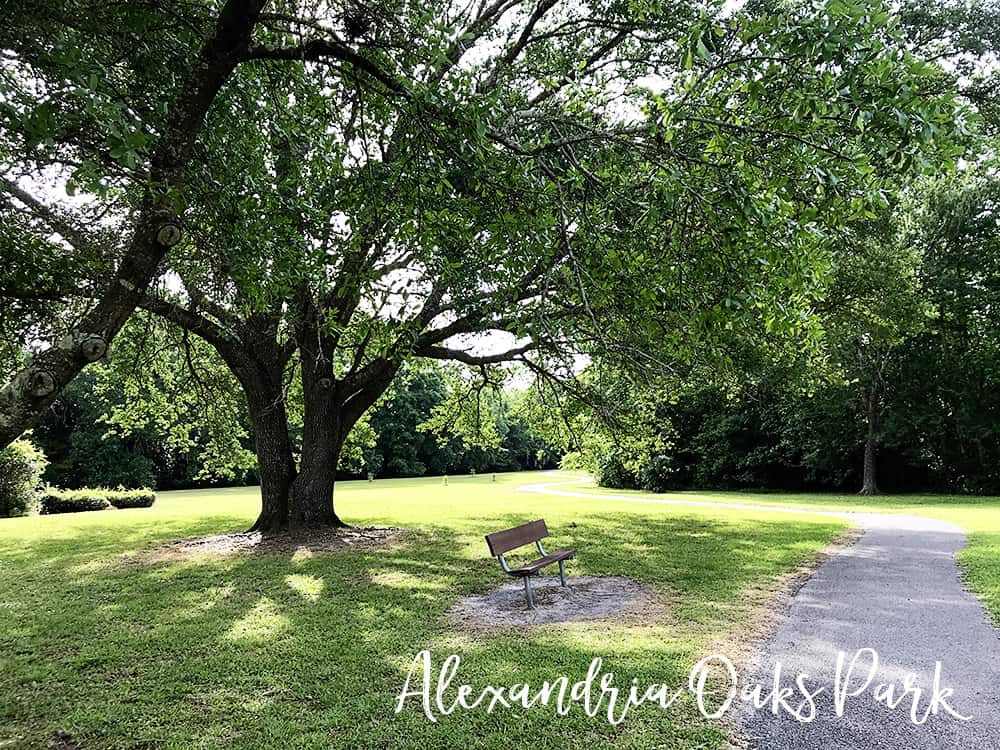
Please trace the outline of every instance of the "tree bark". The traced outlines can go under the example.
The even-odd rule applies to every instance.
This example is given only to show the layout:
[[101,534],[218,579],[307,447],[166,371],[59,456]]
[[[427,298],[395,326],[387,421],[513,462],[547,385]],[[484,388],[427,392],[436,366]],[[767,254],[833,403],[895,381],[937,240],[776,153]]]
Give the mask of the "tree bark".
[[266,0],[228,0],[220,11],[215,29],[203,45],[188,82],[172,105],[164,133],[151,157],[149,180],[154,189],[147,189],[130,244],[102,298],[70,334],[37,355],[29,366],[18,372],[0,393],[0,448],[5,447],[33,425],[59,395],[64,387],[92,360],[82,342],[100,340],[105,350],[119,332],[137,305],[168,250],[179,238],[178,220],[159,198],[182,184],[194,145],[211,104],[246,53],[256,24]]
[[328,430],[304,429],[302,455],[299,472],[292,485],[289,502],[288,525],[292,528],[307,528],[342,527],[346,525],[335,512],[333,498],[338,464],[343,442],[339,437],[339,429],[334,425]]
[[335,511],[333,498],[339,459],[348,435],[359,419],[388,387],[400,366],[399,362],[381,358],[376,359],[340,380],[334,379],[332,361],[325,353],[334,351],[335,345],[319,333],[317,309],[303,298],[301,306],[302,316],[297,327],[303,392],[303,444],[299,470],[291,489],[289,516],[289,526],[293,528],[317,528],[346,526]]
[[238,325],[239,339],[235,342],[219,335],[218,331],[202,325],[197,329],[213,346],[239,381],[244,392],[253,429],[262,503],[260,513],[250,531],[278,532],[288,528],[290,491],[297,474],[290,437],[283,378],[292,351],[277,339],[277,318],[261,314],[250,318]]
[[303,377],[304,402],[305,406],[302,425],[302,456],[299,462],[299,472],[292,485],[288,511],[288,525],[292,528],[317,528],[347,526],[333,509],[333,489],[337,479],[337,467],[347,434],[353,425],[345,426],[341,418],[341,412],[327,381],[320,383],[306,381],[317,379]]
[[863,468],[863,485],[858,495],[876,495],[881,494],[877,484],[877,448],[879,415],[877,399],[874,394],[868,394],[866,400],[867,424]]
[[288,429],[287,413],[279,382],[277,387],[258,378],[254,383],[243,383],[253,429],[262,503],[260,513],[250,531],[277,532],[288,528],[289,508],[289,494],[296,475],[296,471]]
[[303,398],[303,439],[299,470],[290,492],[288,523],[291,528],[317,528],[345,526],[334,510],[333,497],[337,467],[346,436],[353,424],[343,421],[339,384],[333,379],[332,364],[322,354],[322,350],[311,344],[319,338],[314,335],[300,349]]

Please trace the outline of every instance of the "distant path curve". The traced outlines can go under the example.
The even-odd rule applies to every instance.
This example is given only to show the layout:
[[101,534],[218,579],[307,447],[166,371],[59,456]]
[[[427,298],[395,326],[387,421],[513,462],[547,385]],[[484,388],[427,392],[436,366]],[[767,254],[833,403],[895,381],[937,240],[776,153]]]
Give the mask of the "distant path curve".
[[[794,687],[794,675],[809,674],[809,684],[829,686],[816,700],[816,719],[802,724],[782,712],[776,718],[768,708],[744,714],[741,723],[745,738],[754,750],[1000,750],[1000,639],[979,599],[964,588],[955,555],[967,541],[963,530],[951,522],[914,515],[816,510],[792,507],[577,492],[564,488],[592,480],[576,479],[524,485],[519,490],[557,496],[650,504],[814,515],[847,519],[864,531],[857,542],[829,556],[793,597],[782,621],[758,649],[750,681],[771,688],[776,661],[782,663],[783,684]],[[894,681],[901,686],[906,675],[915,674],[915,685],[926,689],[919,706],[925,712],[937,662],[941,662],[941,685],[954,689],[947,703],[959,713],[973,718],[963,722],[942,712],[918,726],[910,720],[909,698],[892,711],[872,698],[877,683]],[[876,650],[880,666],[868,691],[847,701],[842,717],[837,717],[832,700],[836,659],[840,650],[851,656],[864,647]],[[863,680],[868,670],[859,665]]]

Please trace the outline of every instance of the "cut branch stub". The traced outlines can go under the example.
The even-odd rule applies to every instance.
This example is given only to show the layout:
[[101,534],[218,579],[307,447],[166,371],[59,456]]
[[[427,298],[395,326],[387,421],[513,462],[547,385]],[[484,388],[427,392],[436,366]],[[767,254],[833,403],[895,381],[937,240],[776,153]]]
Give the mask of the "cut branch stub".
[[157,229],[155,236],[156,242],[162,246],[167,247],[171,247],[177,244],[180,240],[182,235],[182,231],[179,223],[173,218],[169,218],[161,223]]
[[102,337],[95,335],[91,335],[83,339],[80,343],[79,350],[84,359],[89,362],[95,362],[105,355],[108,349],[106,341]]
[[56,380],[52,373],[46,370],[35,370],[30,373],[28,380],[28,385],[29,391],[33,397],[40,398],[50,395],[56,390]]
[[332,379],[324,377],[318,380],[318,385],[321,389],[325,390],[329,390],[332,386],[333,382]]

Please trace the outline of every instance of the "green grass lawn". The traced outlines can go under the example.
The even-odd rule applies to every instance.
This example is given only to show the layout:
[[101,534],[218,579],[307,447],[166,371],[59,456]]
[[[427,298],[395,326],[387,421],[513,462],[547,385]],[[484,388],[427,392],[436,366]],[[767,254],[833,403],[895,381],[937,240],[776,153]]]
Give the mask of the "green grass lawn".
[[627,490],[612,490],[591,483],[574,485],[571,490],[589,493],[622,495],[660,499],[667,497],[700,501],[786,506],[814,509],[915,514],[952,521],[968,533],[968,545],[958,555],[969,588],[980,596],[996,624],[1000,627],[1000,497],[930,495],[902,495],[865,497],[854,495],[727,492],[675,492],[659,495]]
[[[461,713],[429,724],[415,703],[397,716],[393,706],[413,654],[428,647],[438,659],[455,652],[463,658],[461,682],[502,685],[584,675],[592,657],[600,655],[622,682],[685,684],[691,665],[720,642],[748,636],[752,621],[784,573],[809,560],[845,528],[840,521],[806,516],[693,509],[550,497],[516,491],[520,484],[543,481],[537,473],[489,477],[362,482],[338,484],[337,503],[341,515],[353,523],[395,525],[410,529],[399,546],[383,550],[316,555],[294,554],[213,556],[144,564],[123,562],[120,556],[172,539],[245,529],[256,515],[258,497],[255,488],[161,493],[154,508],[0,520],[0,748],[44,748],[56,732],[68,733],[84,748],[551,748],[605,746],[612,740],[618,748],[719,748],[724,743],[724,726],[699,719],[691,703],[670,711],[640,710],[616,729],[575,709],[564,719],[547,710]],[[541,516],[547,518],[555,546],[576,546],[580,552],[569,573],[631,575],[652,584],[666,604],[656,621],[601,622],[556,626],[486,638],[452,631],[444,614],[455,598],[499,584],[500,568],[488,557],[482,534]]]

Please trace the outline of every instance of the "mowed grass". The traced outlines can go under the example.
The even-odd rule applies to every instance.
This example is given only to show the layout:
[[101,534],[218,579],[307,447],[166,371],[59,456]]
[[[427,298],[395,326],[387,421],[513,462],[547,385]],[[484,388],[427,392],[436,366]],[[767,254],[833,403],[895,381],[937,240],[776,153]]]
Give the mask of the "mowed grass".
[[968,543],[958,556],[968,587],[980,597],[996,624],[1000,627],[1000,497],[984,496],[922,495],[889,495],[866,497],[856,495],[686,491],[666,493],[660,495],[627,490],[612,490],[588,483],[572,485],[572,490],[587,493],[654,499],[674,498],[695,501],[768,505],[821,510],[898,513],[919,515],[951,521],[967,532]]
[[[723,747],[725,726],[699,718],[690,700],[670,710],[639,709],[617,728],[576,708],[561,719],[552,708],[459,713],[429,723],[414,700],[397,716],[394,704],[412,658],[420,649],[430,649],[437,665],[451,652],[463,657],[457,682],[502,685],[584,676],[593,657],[601,656],[620,684],[657,682],[683,686],[692,665],[721,642],[748,636],[754,614],[767,602],[781,575],[811,559],[846,527],[841,521],[808,516],[677,508],[545,496],[517,491],[520,484],[545,481],[539,473],[455,478],[342,483],[337,487],[337,509],[350,523],[398,525],[410,529],[398,547],[364,552],[217,556],[138,565],[121,557],[168,540],[244,529],[253,521],[259,497],[255,488],[161,493],[154,508],[0,520],[0,748],[45,748],[58,731],[86,748],[539,748],[593,747],[702,749]],[[553,534],[552,545],[579,548],[569,574],[630,575],[652,584],[666,604],[652,622],[608,621],[548,627],[487,637],[458,632],[449,626],[445,611],[458,597],[490,588],[503,580],[496,562],[488,557],[482,534],[544,516]]]

